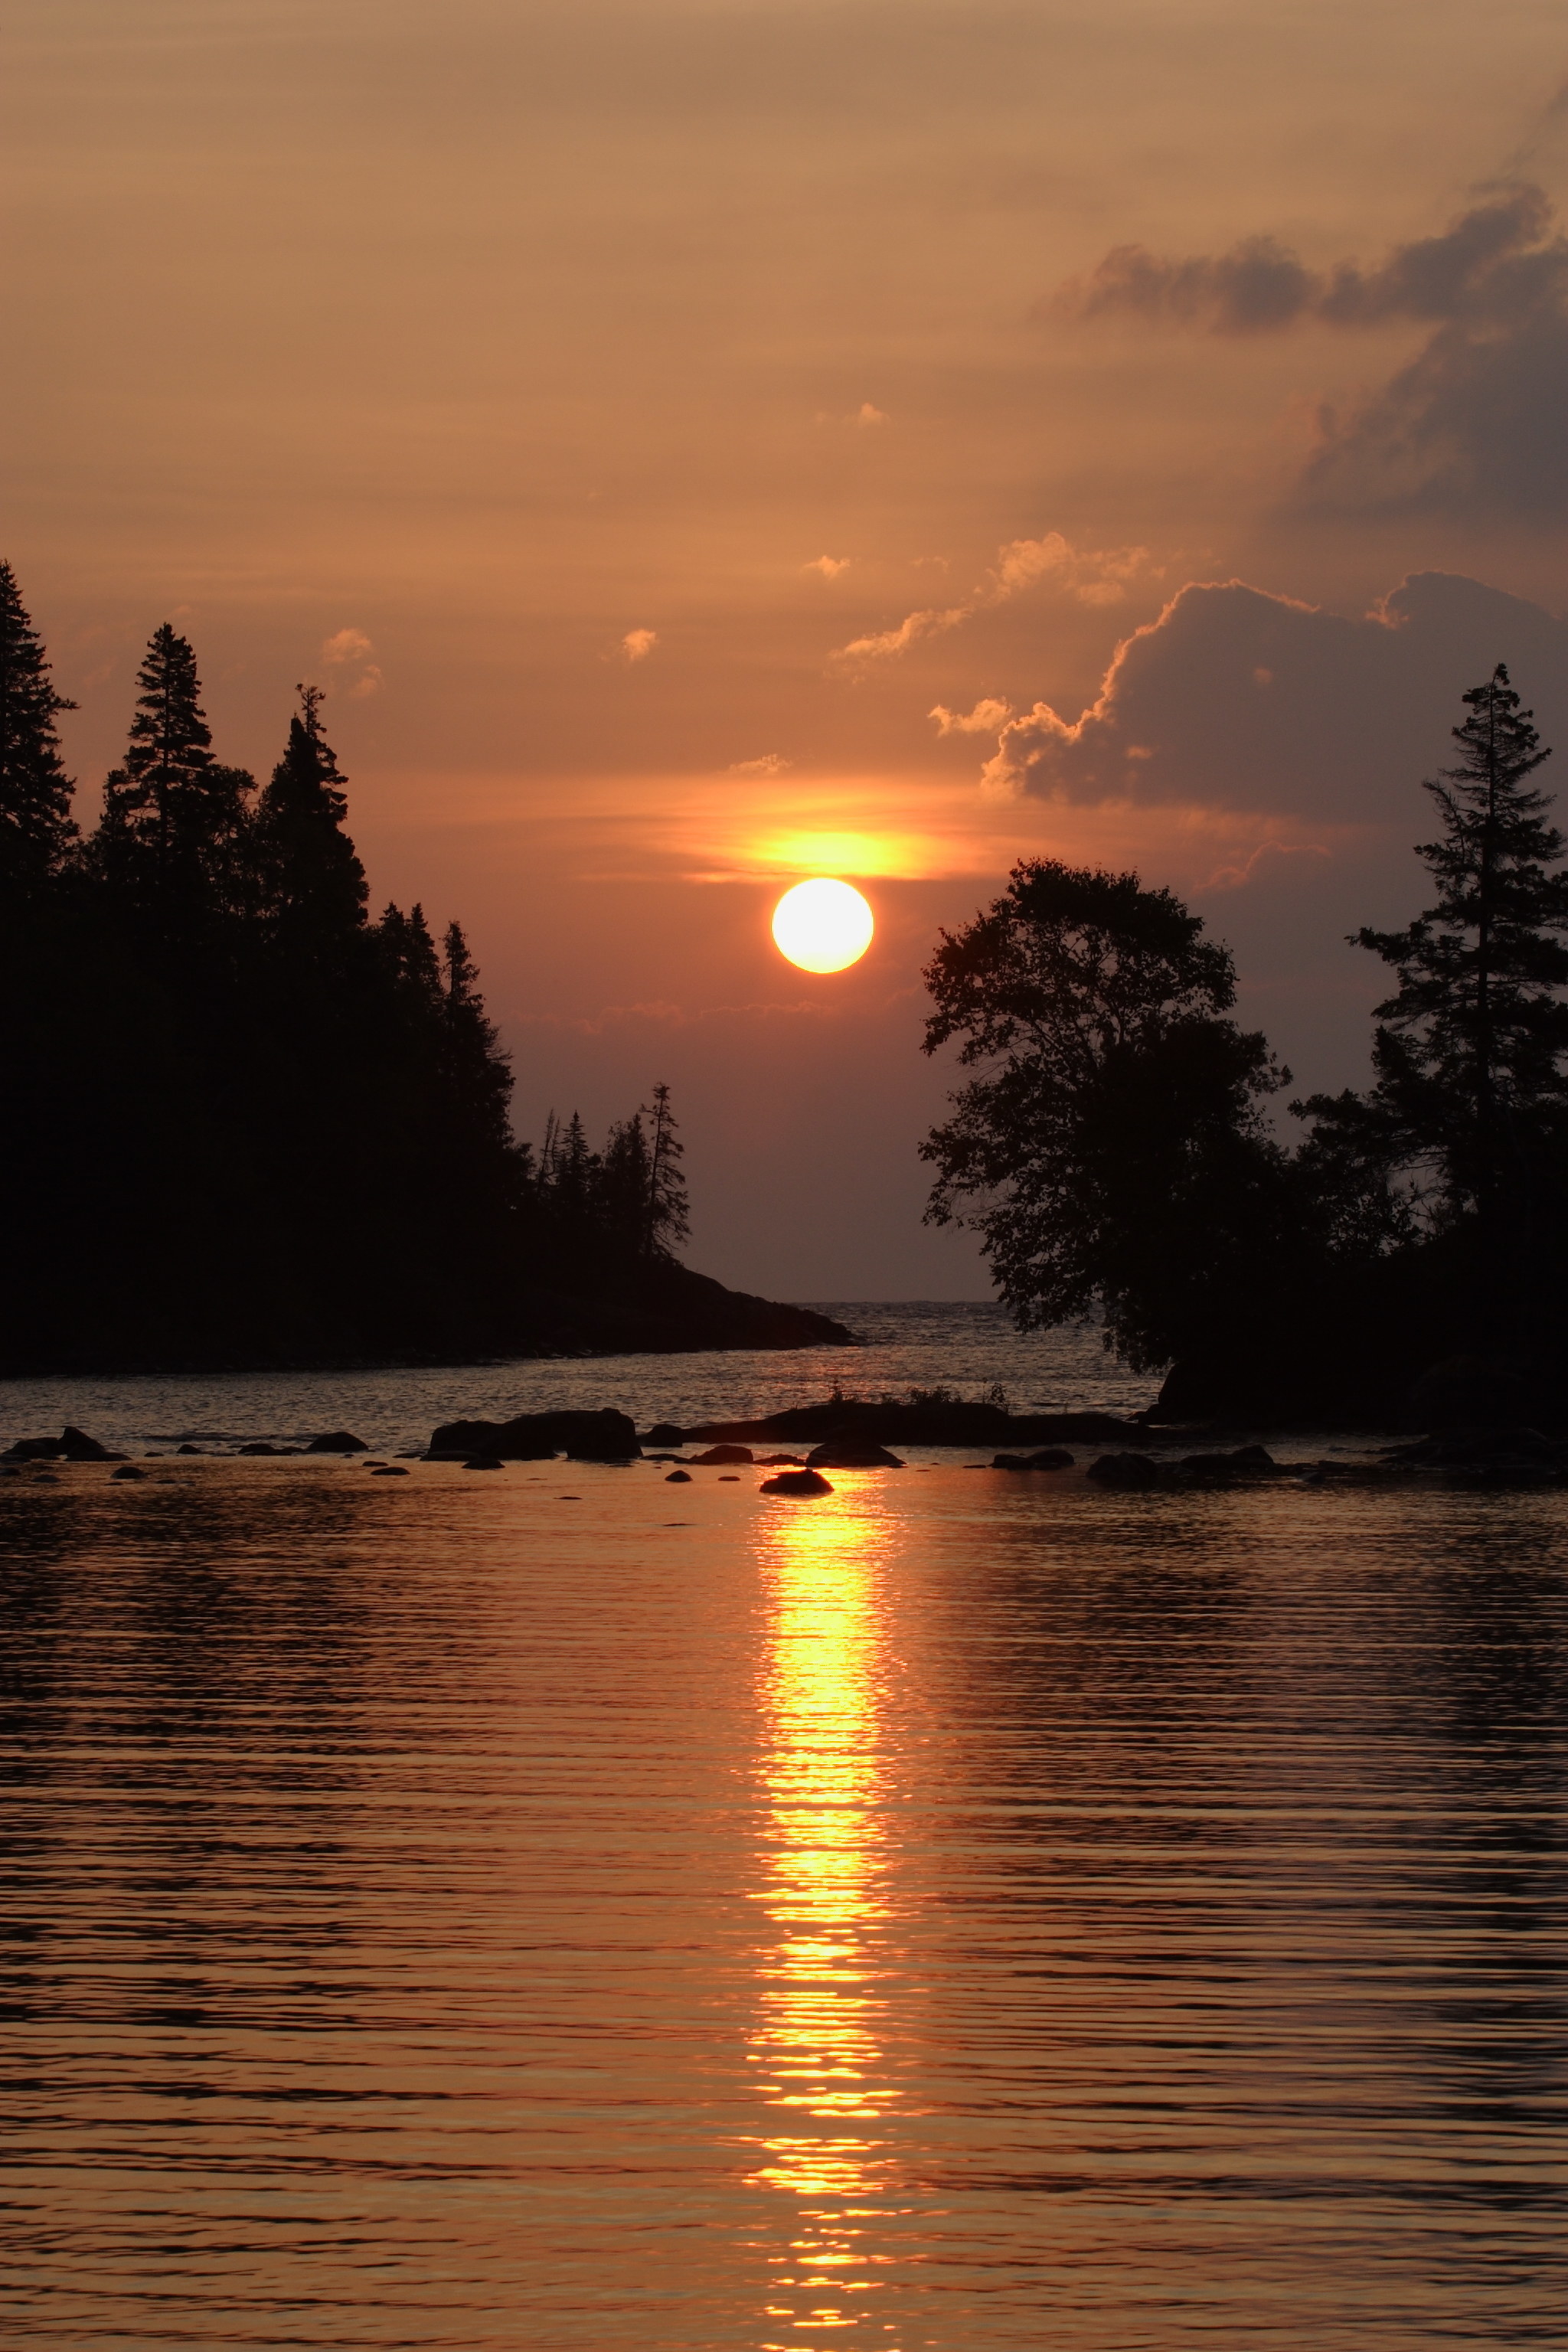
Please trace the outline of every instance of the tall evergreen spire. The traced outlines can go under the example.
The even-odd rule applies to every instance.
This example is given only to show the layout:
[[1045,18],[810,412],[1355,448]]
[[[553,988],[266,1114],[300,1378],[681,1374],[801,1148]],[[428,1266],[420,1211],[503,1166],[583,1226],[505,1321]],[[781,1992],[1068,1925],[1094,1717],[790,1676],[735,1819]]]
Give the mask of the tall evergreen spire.
[[77,830],[68,814],[73,786],[62,762],[56,720],[58,713],[77,707],[52,687],[45,648],[24,605],[11,564],[0,561],[0,887],[32,889],[58,866]]
[[255,820],[255,855],[264,913],[295,932],[305,928],[319,935],[320,943],[363,926],[367,887],[363,868],[343,827],[348,807],[343,778],[321,722],[322,689],[301,684],[300,711],[290,719],[287,747],[258,802]]
[[211,871],[225,861],[245,823],[244,795],[254,787],[249,775],[214,761],[211,731],[201,706],[195,657],[192,645],[166,622],[154,632],[138,676],[139,694],[123,763],[107,778],[102,833],[111,858],[126,846],[151,851],[163,877],[194,866]]

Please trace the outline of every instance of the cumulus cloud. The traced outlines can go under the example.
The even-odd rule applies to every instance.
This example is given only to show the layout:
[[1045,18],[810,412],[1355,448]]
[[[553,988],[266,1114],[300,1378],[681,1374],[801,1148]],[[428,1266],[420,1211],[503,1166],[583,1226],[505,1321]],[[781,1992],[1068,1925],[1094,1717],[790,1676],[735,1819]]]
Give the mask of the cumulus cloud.
[[648,657],[657,646],[658,640],[657,632],[647,626],[629,630],[622,638],[620,648],[624,660],[634,665]]
[[837,578],[850,567],[850,559],[840,559],[825,554],[802,566],[804,572],[818,573],[825,581],[831,581]]
[[324,639],[320,650],[321,659],[327,667],[353,672],[353,676],[344,680],[342,689],[350,698],[366,698],[378,691],[382,683],[382,670],[370,657],[374,651],[373,642],[363,631],[348,625]]
[[898,627],[856,638],[834,652],[835,663],[856,667],[898,656],[923,638],[954,628],[982,611],[994,608],[1048,577],[1078,601],[1096,606],[1122,601],[1129,582],[1150,567],[1149,551],[1142,547],[1091,551],[1077,550],[1058,531],[1036,540],[1020,539],[1003,545],[991,571],[961,605],[911,612]]
[[889,421],[888,414],[880,410],[868,401],[863,403],[855,414],[852,421],[862,428],[870,428],[882,425]]
[[995,733],[1012,718],[1012,707],[1005,699],[988,698],[978,700],[967,713],[957,712],[939,703],[927,715],[937,722],[939,735]]
[[1568,393],[1568,239],[1558,234],[1552,205],[1539,186],[1524,184],[1490,190],[1439,235],[1404,243],[1372,268],[1349,260],[1315,271],[1270,236],[1249,237],[1220,256],[1162,257],[1139,245],[1115,247],[1087,278],[1066,284],[1046,307],[1055,314],[1090,320],[1118,314],[1153,323],[1226,335],[1269,333],[1306,321],[1346,331],[1407,320],[1432,329],[1424,349],[1381,389],[1342,414],[1325,404],[1319,410],[1319,443],[1302,474],[1298,496],[1304,504],[1360,510],[1498,509],[1554,520],[1568,513],[1568,442],[1561,425]]
[[734,762],[729,766],[727,772],[735,776],[763,778],[774,777],[789,771],[794,763],[775,752],[756,758]]
[[1321,818],[1339,824],[1420,823],[1417,782],[1447,761],[1460,695],[1503,660],[1568,769],[1568,626],[1539,607],[1458,574],[1415,574],[1368,614],[1348,618],[1237,582],[1184,586],[1156,620],[1119,646],[1095,703],[1070,721],[1043,701],[1004,720],[982,779],[992,794],[1044,796],[1081,803],[1175,803]]

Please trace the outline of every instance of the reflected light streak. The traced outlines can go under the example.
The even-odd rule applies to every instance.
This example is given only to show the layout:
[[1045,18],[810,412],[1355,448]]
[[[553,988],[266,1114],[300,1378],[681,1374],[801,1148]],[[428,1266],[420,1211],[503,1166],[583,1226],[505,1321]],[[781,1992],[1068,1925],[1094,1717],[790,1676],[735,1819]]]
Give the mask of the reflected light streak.
[[[877,1931],[889,1916],[879,1691],[886,1642],[880,1597],[884,1526],[859,1514],[847,1486],[828,1504],[780,1511],[767,1524],[762,1563],[773,1608],[760,1688],[765,1742],[759,1769],[769,1804],[768,1874],[757,1895],[777,1937],[759,1957],[759,2020],[751,2053],[762,2098],[780,2111],[784,2128],[764,2137],[751,2185],[837,2201],[876,2192],[889,2168],[875,2125],[896,2105],[897,2090],[886,2080],[879,2029],[885,2000]],[[769,2305],[768,2318],[792,2321],[799,2335],[766,2339],[763,2352],[790,2352],[826,2333],[876,2327],[879,2345],[892,2342],[864,2299],[879,2286],[861,2244],[863,2214],[831,2204],[804,2212],[787,2251],[775,2257],[773,2293],[795,2292],[798,2304]]]

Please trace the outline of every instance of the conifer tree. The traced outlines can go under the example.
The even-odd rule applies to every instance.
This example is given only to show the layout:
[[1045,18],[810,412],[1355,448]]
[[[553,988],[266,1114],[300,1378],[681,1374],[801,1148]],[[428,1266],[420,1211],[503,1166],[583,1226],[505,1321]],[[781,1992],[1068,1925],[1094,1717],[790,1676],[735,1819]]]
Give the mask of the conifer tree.
[[137,679],[140,690],[123,763],[107,778],[100,845],[102,860],[110,871],[144,870],[148,862],[160,881],[228,880],[246,820],[245,796],[255,787],[248,773],[214,761],[211,732],[200,702],[200,685],[193,646],[166,622],[153,634]]
[[1416,851],[1438,884],[1436,903],[1402,931],[1361,930],[1355,938],[1398,973],[1397,992],[1376,1009],[1375,1083],[1366,1108],[1383,1130],[1389,1157],[1435,1181],[1439,1223],[1473,1217],[1487,1257],[1531,1192],[1543,1156],[1559,1149],[1568,1118],[1568,873],[1561,870],[1565,840],[1545,816],[1550,799],[1527,782],[1550,755],[1500,664],[1490,680],[1463,696],[1470,715],[1452,731],[1462,751],[1458,762],[1425,785],[1442,814],[1443,835]]
[[689,1237],[689,1201],[682,1164],[684,1150],[670,1107],[670,1088],[663,1081],[654,1087],[648,1154],[647,1205],[643,1241],[644,1254],[649,1256],[673,1256],[679,1244]]
[[363,868],[343,827],[347,813],[346,782],[321,721],[321,688],[300,685],[300,710],[291,718],[286,748],[258,801],[254,820],[252,849],[262,913],[275,925],[296,936],[306,935],[322,950],[364,925],[368,889]]
[[647,1217],[651,1179],[651,1159],[641,1109],[612,1127],[604,1153],[601,1183],[602,1212],[607,1233],[620,1248],[633,1256],[646,1255]]
[[69,814],[73,786],[62,762],[56,720],[58,713],[78,707],[53,688],[45,649],[24,606],[11,564],[0,561],[0,886],[13,890],[36,888],[58,866],[77,831]]

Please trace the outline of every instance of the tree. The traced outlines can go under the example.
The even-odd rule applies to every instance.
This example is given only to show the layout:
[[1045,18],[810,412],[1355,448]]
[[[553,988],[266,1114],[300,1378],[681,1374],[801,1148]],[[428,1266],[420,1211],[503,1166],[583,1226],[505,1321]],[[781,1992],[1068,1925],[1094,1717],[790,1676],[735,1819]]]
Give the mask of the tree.
[[363,868],[343,827],[347,813],[346,783],[321,721],[321,688],[301,684],[300,712],[290,719],[287,747],[256,807],[252,845],[261,910],[276,928],[311,937],[322,948],[363,926],[368,890]]
[[53,688],[44,646],[22,602],[11,564],[0,562],[0,887],[32,890],[58,867],[77,831],[69,814],[73,785],[63,766],[56,721],[58,714],[78,707]]
[[1030,860],[1015,867],[1006,893],[957,933],[945,933],[924,978],[937,1008],[926,1023],[928,1055],[961,1037],[960,1066],[985,1071],[952,1097],[952,1114],[920,1148],[937,1171],[927,1221],[976,1228],[1002,1296],[1023,1328],[1104,1316],[1107,1342],[1140,1369],[1160,1364],[1255,1318],[1277,1285],[1289,1218],[1288,1159],[1268,1132],[1259,1103],[1287,1081],[1260,1034],[1243,1032],[1227,1015],[1236,995],[1233,959],[1169,891],[1142,888],[1137,877]]
[[165,622],[153,635],[138,677],[139,694],[123,764],[108,776],[99,844],[102,864],[112,873],[152,871],[160,884],[216,884],[226,892],[246,820],[246,797],[255,787],[247,772],[219,764],[214,760],[193,647]]
[[[1380,1132],[1388,1161],[1411,1172],[1438,1227],[1473,1222],[1483,1264],[1495,1264],[1510,1232],[1522,1239],[1546,1163],[1558,1164],[1568,1111],[1568,873],[1560,871],[1564,837],[1544,816],[1550,799],[1526,782],[1550,755],[1500,664],[1489,681],[1463,696],[1470,716],[1452,731],[1462,751],[1459,761],[1423,785],[1442,812],[1443,835],[1416,848],[1437,884],[1436,903],[1402,931],[1360,930],[1354,940],[1395,970],[1398,990],[1375,1010],[1374,1087],[1358,1116]],[[1321,1123],[1333,1108],[1317,1097],[1301,1110]]]
[[645,1255],[672,1257],[679,1244],[689,1237],[689,1202],[683,1169],[684,1145],[679,1140],[670,1104],[670,1087],[661,1081],[653,1090],[650,1139],[647,1149],[648,1172],[643,1248]]

